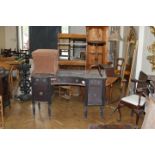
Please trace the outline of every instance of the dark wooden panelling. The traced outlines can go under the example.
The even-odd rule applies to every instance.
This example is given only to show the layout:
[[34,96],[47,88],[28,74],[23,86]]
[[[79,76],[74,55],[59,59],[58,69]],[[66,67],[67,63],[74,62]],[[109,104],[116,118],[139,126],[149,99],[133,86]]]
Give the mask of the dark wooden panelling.
[[59,26],[30,26],[30,50],[31,52],[37,49],[57,49],[57,34],[61,31],[61,27]]

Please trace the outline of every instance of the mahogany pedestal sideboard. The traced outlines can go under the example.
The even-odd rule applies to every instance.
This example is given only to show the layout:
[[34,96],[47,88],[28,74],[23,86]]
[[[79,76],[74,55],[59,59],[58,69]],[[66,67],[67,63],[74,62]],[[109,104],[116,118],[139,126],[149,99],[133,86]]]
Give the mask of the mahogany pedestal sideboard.
[[39,108],[40,106],[40,101],[46,101],[48,102],[48,106],[49,116],[51,116],[50,105],[51,107],[52,99],[52,95],[54,91],[54,86],[57,85],[69,85],[85,87],[85,93],[84,112],[84,117],[87,118],[88,106],[99,106],[100,114],[101,117],[103,117],[103,110],[105,102],[105,90],[106,76],[104,70],[101,77],[97,70],[86,71],[84,70],[59,70],[57,74],[56,75],[46,74],[33,74],[32,77],[32,95],[33,113],[34,117],[35,115],[35,102],[39,100]]

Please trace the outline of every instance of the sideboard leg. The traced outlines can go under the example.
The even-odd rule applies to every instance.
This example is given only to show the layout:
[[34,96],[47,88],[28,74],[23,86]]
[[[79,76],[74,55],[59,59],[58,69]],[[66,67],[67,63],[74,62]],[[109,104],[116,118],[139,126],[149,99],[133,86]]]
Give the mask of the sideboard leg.
[[38,108],[40,112],[40,102],[38,102]]
[[100,117],[103,118],[103,106],[100,106]]
[[86,120],[87,116],[87,110],[88,112],[87,107],[86,105],[84,108],[84,117]]
[[51,117],[51,101],[49,101],[48,104],[48,113],[50,119]]
[[32,101],[33,111],[33,117],[35,117],[35,101]]

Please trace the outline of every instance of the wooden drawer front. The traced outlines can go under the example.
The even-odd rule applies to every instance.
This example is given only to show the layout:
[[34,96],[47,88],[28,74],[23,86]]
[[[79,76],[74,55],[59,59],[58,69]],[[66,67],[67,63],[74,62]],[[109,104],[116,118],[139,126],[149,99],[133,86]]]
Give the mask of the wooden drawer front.
[[62,83],[75,84],[84,84],[85,83],[83,78],[73,77],[61,77],[57,78],[56,82],[58,83]]

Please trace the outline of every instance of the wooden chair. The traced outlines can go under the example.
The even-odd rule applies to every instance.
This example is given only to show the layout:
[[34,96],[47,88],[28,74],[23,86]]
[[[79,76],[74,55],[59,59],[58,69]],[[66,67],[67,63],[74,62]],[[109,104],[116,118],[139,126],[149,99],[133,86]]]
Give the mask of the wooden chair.
[[[122,114],[121,115],[121,110],[123,107],[127,107],[131,109],[132,110],[132,114],[135,113],[136,113],[136,125],[138,125],[139,118],[142,113],[144,113],[144,109],[145,103],[146,101],[144,96],[143,95],[144,92],[148,94],[148,92],[146,88],[147,88],[147,81],[148,77],[145,73],[141,71],[139,76],[139,80],[133,79],[131,80],[134,84],[133,94],[128,96],[123,97],[125,93],[124,91],[122,93],[122,98],[121,98],[119,103],[115,110],[114,109],[114,113],[117,109],[119,113],[119,120],[121,120]],[[124,85],[123,86],[123,90],[124,90]]]
[[117,76],[121,77],[123,72],[124,62],[125,61],[124,58],[117,58],[117,62],[116,66],[115,73]]
[[3,128],[4,128],[4,118],[3,107],[2,96],[0,96],[0,120],[1,118],[0,127]]
[[115,77],[116,76],[115,73],[114,67],[109,67],[111,66],[107,67],[104,68],[106,73],[107,77]]
[[107,76],[106,85],[106,90],[109,90],[107,91],[108,95],[107,93],[108,96],[107,103],[111,103],[112,101],[112,96],[113,86],[115,82],[120,78],[116,76],[114,71],[114,67],[105,67],[105,71]]

